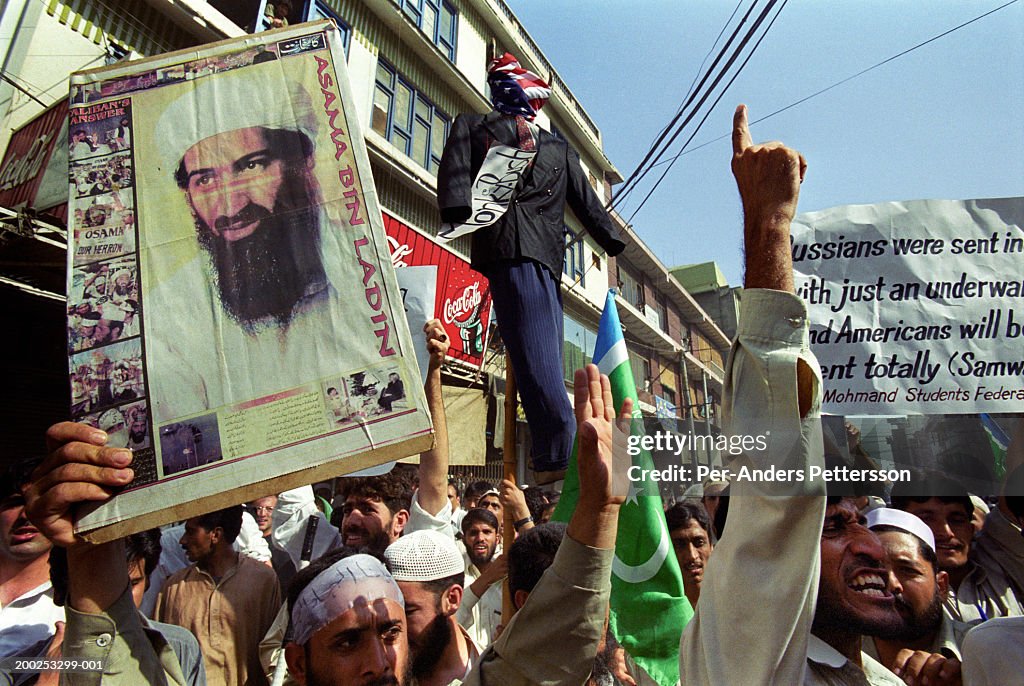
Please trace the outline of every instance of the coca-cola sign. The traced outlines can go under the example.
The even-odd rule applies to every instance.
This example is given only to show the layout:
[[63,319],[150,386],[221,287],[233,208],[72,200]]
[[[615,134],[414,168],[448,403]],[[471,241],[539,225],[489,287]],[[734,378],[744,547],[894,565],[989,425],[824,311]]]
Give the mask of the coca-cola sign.
[[443,321],[448,324],[469,319],[478,314],[482,299],[480,292],[479,280],[466,287],[461,295],[454,298],[446,298],[443,307]]
[[398,240],[389,235],[387,238],[393,266],[397,269],[403,267],[412,266],[405,262],[404,258],[412,253],[412,248],[406,244],[400,244]]
[[60,100],[12,134],[0,165],[0,206],[11,208],[24,206],[39,210],[46,210],[67,202],[68,192],[66,130],[68,107],[66,100]]
[[9,190],[14,187],[34,178],[38,174],[47,158],[54,138],[58,132],[54,131],[41,135],[32,142],[30,147],[24,155],[12,154],[0,167],[0,190]]
[[476,366],[483,364],[484,338],[489,322],[491,301],[488,281],[483,275],[472,269],[468,261],[385,212],[383,217],[393,264],[397,268],[426,265],[436,265],[438,270],[435,308],[452,343],[449,356]]

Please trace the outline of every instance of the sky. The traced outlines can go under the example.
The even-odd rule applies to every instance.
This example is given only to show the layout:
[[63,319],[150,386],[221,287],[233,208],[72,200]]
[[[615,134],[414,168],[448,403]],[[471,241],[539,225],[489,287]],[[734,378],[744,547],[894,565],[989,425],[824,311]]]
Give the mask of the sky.
[[[800,211],[815,211],[839,205],[932,198],[961,199],[1024,195],[1024,2],[1019,1],[995,13],[752,127],[754,141],[780,140],[802,152],[810,164],[800,197]],[[752,58],[691,142],[690,149],[724,135],[723,139],[683,156],[631,223],[640,236],[667,266],[716,260],[731,285],[742,284],[741,219],[739,200],[729,171],[731,118],[737,103],[747,104],[753,121],[1004,4],[1005,0],[790,0]],[[737,4],[736,0],[591,0],[506,0],[559,74],[601,130],[606,154],[625,178],[639,164],[651,143],[679,108],[702,63]],[[627,220],[652,185],[646,180],[618,210]],[[730,31],[752,0],[744,0]],[[692,132],[692,123],[673,150]]]

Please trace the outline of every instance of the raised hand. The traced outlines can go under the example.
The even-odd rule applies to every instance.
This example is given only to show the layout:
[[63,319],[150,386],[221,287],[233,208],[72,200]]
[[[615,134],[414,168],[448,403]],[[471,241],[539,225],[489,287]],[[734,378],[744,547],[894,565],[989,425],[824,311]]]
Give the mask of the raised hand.
[[[625,471],[629,465],[629,460],[613,460],[616,428],[615,423],[616,418],[610,384],[607,376],[601,374],[595,365],[591,364],[576,372],[574,380],[575,413],[578,427],[578,446],[577,467],[579,471],[580,494],[577,506],[569,526],[569,533],[577,541],[601,548],[614,547],[618,510],[626,495],[614,485],[623,481],[615,476],[616,469]],[[628,399],[624,402],[619,421],[627,425],[632,415],[632,401]]]
[[744,214],[744,236],[746,260],[745,286],[749,288],[768,288],[793,291],[792,264],[789,242],[789,228],[796,211],[799,192],[807,167],[806,161],[800,153],[776,141],[756,145],[752,143],[745,105],[739,105],[734,115],[732,138],[733,144],[732,169],[741,198]]
[[423,329],[427,342],[427,348],[430,355],[429,368],[430,371],[440,368],[444,361],[450,347],[450,342],[439,319],[432,319],[425,323]]

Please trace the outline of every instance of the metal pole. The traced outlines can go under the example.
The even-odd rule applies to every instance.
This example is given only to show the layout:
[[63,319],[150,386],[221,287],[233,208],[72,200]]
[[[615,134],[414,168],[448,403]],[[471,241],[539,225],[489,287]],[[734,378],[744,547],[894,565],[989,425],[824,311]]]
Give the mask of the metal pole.
[[[516,478],[517,456],[516,444],[517,390],[511,360],[506,352],[505,364],[506,376],[504,415],[505,423],[503,453],[503,478],[515,482]],[[504,508],[503,523],[503,554],[507,556],[515,537],[515,533],[512,508]],[[512,618],[514,611],[510,589],[509,589],[507,577],[503,583],[502,623],[506,627]]]
[[[701,372],[701,377],[703,386],[704,402],[704,418],[706,435],[707,435],[709,439],[713,439],[712,435],[710,418],[711,410],[711,405],[709,401],[707,378],[707,373],[702,367]],[[708,445],[714,445],[714,440],[709,440]],[[719,464],[721,464],[721,457],[719,452]]]
[[[695,436],[695,427],[693,417],[693,405],[690,401],[691,393],[690,381],[688,372],[686,356],[686,350],[680,352],[680,364],[682,368],[685,392],[686,396],[685,409],[687,421],[687,428],[691,441]],[[696,450],[691,449],[690,454],[694,474],[699,463],[699,456]]]

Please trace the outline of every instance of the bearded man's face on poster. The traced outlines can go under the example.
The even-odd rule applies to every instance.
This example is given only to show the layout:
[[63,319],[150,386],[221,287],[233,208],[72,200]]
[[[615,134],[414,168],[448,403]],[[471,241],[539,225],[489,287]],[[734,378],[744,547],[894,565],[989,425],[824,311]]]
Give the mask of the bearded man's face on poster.
[[312,145],[306,137],[297,131],[251,127],[216,134],[195,144],[185,152],[176,176],[179,186],[185,191],[195,222],[198,241],[209,256],[220,300],[229,315],[252,334],[272,324],[286,328],[303,300],[325,290],[326,278],[321,258],[317,186],[311,174]]

